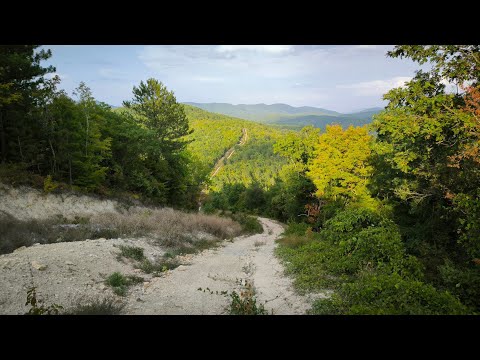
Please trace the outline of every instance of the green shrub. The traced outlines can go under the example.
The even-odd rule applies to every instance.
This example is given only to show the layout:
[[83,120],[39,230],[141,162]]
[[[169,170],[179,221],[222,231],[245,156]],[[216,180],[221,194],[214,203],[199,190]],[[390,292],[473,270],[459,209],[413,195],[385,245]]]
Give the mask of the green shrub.
[[240,291],[240,295],[234,291],[230,294],[231,300],[229,311],[229,315],[269,315],[263,304],[258,305],[253,290],[247,287],[247,289],[241,292]]
[[[374,271],[385,274],[398,273],[405,277],[421,280],[422,276],[422,268],[419,262],[415,257],[406,255],[401,238],[396,226],[392,222],[377,215],[371,211],[359,209],[349,209],[339,213],[327,222],[325,228],[318,233],[310,233],[306,224],[291,224],[285,233],[298,235],[287,235],[279,241],[280,245],[277,250],[277,254],[283,259],[287,273],[294,275],[294,283],[299,291],[317,291],[329,287],[336,287],[346,281],[353,281],[358,274],[364,270]],[[306,235],[300,235],[306,229]],[[346,220],[346,224],[341,223]]]
[[349,208],[344,210],[337,213],[334,217],[330,219],[325,222],[325,229],[327,229],[338,233],[349,232],[360,230],[372,226],[377,226],[386,220],[372,210],[361,208]]
[[296,248],[306,244],[310,241],[312,240],[305,236],[295,235],[286,235],[276,241],[284,246],[292,248]]
[[120,255],[121,256],[139,261],[145,260],[144,249],[141,249],[143,248],[133,246],[125,245],[120,245],[119,248],[121,252]]
[[113,272],[106,280],[106,285],[110,286],[115,294],[121,296],[125,296],[129,286],[143,282],[144,280],[143,278],[133,275],[125,276],[118,272]]
[[44,192],[47,194],[55,190],[58,186],[53,180],[51,175],[49,175],[45,178],[44,182],[43,187]]
[[122,314],[125,304],[124,302],[118,302],[118,300],[112,297],[108,297],[101,299],[94,299],[86,301],[87,302],[80,301],[72,307],[66,310],[63,314],[66,315],[117,315]]
[[307,231],[310,227],[310,225],[306,223],[298,223],[290,222],[289,221],[288,226],[285,230],[284,235],[301,235],[301,236],[305,235]]
[[467,308],[448,292],[442,292],[437,290],[432,286],[417,280],[402,278],[398,273],[388,274],[363,273],[356,281],[344,284],[330,299],[322,299],[316,301],[310,313],[315,314],[343,314],[410,315],[427,315],[468,314]]
[[180,264],[177,260],[166,257],[165,258],[157,261],[153,262],[145,258],[141,263],[137,265],[137,268],[148,274],[152,274],[156,276],[165,271],[174,269],[180,265]]
[[263,233],[263,228],[261,224],[256,217],[247,215],[242,213],[237,213],[235,214],[231,214],[230,216],[232,219],[240,224],[242,228],[242,232],[246,234],[252,234]]
[[480,312],[480,269],[478,265],[459,267],[454,265],[451,261],[447,261],[445,264],[439,267],[440,276],[439,287],[446,289],[456,296],[466,305],[474,309],[478,312]]
[[[348,258],[342,256],[338,247],[324,241],[312,240],[303,245],[292,247],[285,245],[280,242],[280,246],[275,251],[283,261],[286,273],[294,276],[294,286],[302,293],[309,291],[318,291],[323,289],[328,286],[332,286],[342,280],[334,274],[342,274],[345,265],[343,263],[349,264]],[[340,267],[341,270],[334,270],[335,266],[339,266],[338,259],[342,260]]]
[[208,287],[204,289],[200,287],[201,288],[196,289],[203,292],[207,292],[211,294],[222,295],[230,298],[230,303],[228,309],[228,313],[231,315],[269,315],[263,304],[257,304],[257,300],[255,296],[255,290],[253,284],[246,279],[244,283],[242,279],[237,279],[237,284],[242,286],[243,289],[238,294],[235,290],[229,293],[229,291],[214,291],[208,288]]

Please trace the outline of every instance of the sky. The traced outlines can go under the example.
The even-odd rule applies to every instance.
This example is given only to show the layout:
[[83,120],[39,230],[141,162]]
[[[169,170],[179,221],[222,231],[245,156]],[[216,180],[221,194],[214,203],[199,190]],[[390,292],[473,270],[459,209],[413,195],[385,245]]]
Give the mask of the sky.
[[386,106],[381,96],[390,89],[400,86],[413,77],[419,66],[410,60],[387,58],[386,51],[393,49],[393,45],[340,45],[334,46],[302,45],[109,45],[45,45],[44,48],[52,49],[52,57],[44,63],[56,66],[56,73],[62,80],[60,87],[70,94],[83,81],[91,90],[96,99],[114,106],[122,106],[122,101],[131,99],[133,87],[151,77],[158,79],[173,91],[178,102],[222,102],[235,104],[284,103],[293,106],[313,106],[341,112],[352,112],[368,108]]

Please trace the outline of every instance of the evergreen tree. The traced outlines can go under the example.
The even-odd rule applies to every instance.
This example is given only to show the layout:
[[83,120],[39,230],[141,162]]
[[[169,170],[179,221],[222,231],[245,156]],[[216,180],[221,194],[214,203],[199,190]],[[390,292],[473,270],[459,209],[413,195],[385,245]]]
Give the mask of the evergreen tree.
[[42,67],[40,62],[51,57],[51,50],[37,50],[40,45],[0,45],[0,152],[1,162],[16,161],[29,162],[24,150],[24,143],[36,135],[28,127],[36,120],[28,116],[35,104],[35,94],[41,88],[45,81],[44,75],[55,71],[54,66]]

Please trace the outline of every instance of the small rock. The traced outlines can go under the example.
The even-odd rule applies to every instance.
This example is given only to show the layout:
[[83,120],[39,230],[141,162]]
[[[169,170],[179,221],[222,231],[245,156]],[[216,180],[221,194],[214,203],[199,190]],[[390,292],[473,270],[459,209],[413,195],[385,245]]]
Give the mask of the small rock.
[[133,272],[136,273],[140,273],[143,271],[140,269],[134,269]]
[[38,270],[41,271],[45,270],[47,267],[47,265],[38,263],[38,262],[34,260],[34,261],[31,262],[32,267],[33,267]]
[[70,261],[66,261],[65,264],[68,265],[76,265],[74,263]]
[[177,270],[180,271],[185,271],[186,270],[186,266],[182,265],[181,265],[177,267]]
[[143,285],[144,289],[146,289],[152,284],[149,282],[144,282]]
[[41,244],[37,242],[38,243],[35,243],[31,246],[40,246]]
[[135,300],[138,302],[144,302],[144,300],[143,300],[139,297]]
[[106,238],[102,238],[104,237],[97,239],[99,241],[106,241]]
[[102,283],[99,287],[100,290],[104,291],[106,288],[107,287],[103,284]]
[[14,252],[18,252],[23,250],[27,248],[26,246],[22,246],[14,250]]

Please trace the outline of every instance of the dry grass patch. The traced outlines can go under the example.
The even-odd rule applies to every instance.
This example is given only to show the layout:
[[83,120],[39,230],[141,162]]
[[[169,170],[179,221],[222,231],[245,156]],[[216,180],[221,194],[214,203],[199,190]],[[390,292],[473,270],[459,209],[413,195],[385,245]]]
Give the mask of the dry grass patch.
[[[105,213],[89,216],[70,218],[59,216],[43,220],[34,219],[30,220],[20,220],[0,210],[0,254],[9,253],[22,246],[30,246],[36,243],[46,244],[59,242],[82,241],[87,239],[131,237],[140,237],[147,236],[153,239],[156,244],[178,250],[177,252],[182,253],[194,252],[215,246],[219,241],[240,235],[242,231],[241,226],[233,220],[212,215],[186,213],[168,208],[156,209],[150,209],[143,207],[132,207],[127,210]],[[141,254],[126,254],[132,257],[141,257]]]
[[232,220],[209,215],[185,213],[168,208],[158,209],[146,209],[137,207],[118,213],[106,213],[92,216],[90,222],[92,226],[105,229],[112,229],[125,236],[152,236],[158,244],[163,246],[172,247],[182,246],[186,243],[193,244],[198,241],[203,242],[208,241],[215,242],[227,238],[235,237],[241,233],[241,229],[240,225]]

